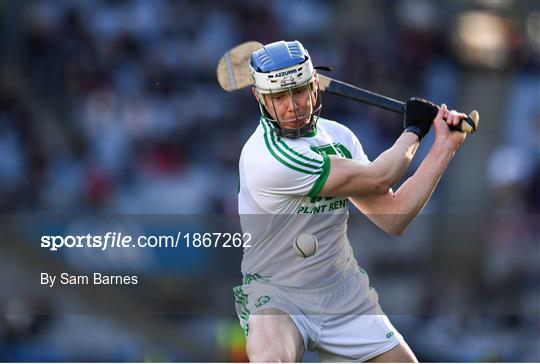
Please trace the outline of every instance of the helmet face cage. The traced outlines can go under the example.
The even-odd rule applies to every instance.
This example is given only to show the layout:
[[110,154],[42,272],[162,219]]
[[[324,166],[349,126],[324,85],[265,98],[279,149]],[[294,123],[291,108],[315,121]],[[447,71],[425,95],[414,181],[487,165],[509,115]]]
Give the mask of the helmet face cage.
[[[281,136],[292,138],[298,138],[311,132],[315,129],[322,105],[319,90],[312,87],[318,85],[315,81],[315,71],[308,53],[298,41],[289,42],[279,41],[265,46],[252,54],[250,68],[254,81],[262,116],[276,126]],[[291,120],[280,120],[277,112],[278,108],[274,101],[274,95],[285,92],[291,99],[294,110],[295,118]],[[299,115],[296,92],[294,91],[305,86],[309,94],[308,101],[309,115]],[[296,122],[296,128],[286,128],[284,123]],[[265,95],[270,95],[270,102],[265,101]],[[307,123],[301,126],[301,121],[309,118]],[[315,106],[312,97],[315,91],[316,101]],[[270,115],[269,110],[273,111],[275,119]]]
[[[274,124],[277,128],[280,136],[290,138],[298,138],[306,135],[315,130],[322,106],[322,102],[321,95],[318,89],[313,89],[313,87],[317,87],[315,82],[311,81],[306,84],[295,87],[290,87],[285,90],[288,94],[287,97],[290,97],[294,109],[295,117],[296,118],[287,120],[280,120],[274,100],[273,95],[284,92],[285,91],[274,92],[270,91],[267,95],[270,95],[271,105],[266,105],[264,98],[264,94],[258,92],[259,105],[264,118]],[[307,115],[300,115],[297,109],[297,98],[293,93],[295,89],[301,88],[306,86],[308,94],[308,107],[311,112]],[[295,122],[296,124],[296,128],[285,128],[282,123]],[[277,118],[273,119],[267,109],[271,107],[276,117]],[[309,118],[308,122],[304,125],[300,126],[300,122],[305,118]],[[316,94],[316,101],[314,105],[313,103],[312,95],[314,91]]]

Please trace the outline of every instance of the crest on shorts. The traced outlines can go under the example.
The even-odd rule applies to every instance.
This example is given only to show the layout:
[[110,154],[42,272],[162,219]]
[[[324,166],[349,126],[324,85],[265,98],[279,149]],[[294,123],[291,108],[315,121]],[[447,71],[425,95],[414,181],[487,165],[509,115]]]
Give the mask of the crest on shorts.
[[265,304],[271,300],[271,298],[269,296],[265,295],[260,297],[256,300],[255,305],[257,307],[259,307]]

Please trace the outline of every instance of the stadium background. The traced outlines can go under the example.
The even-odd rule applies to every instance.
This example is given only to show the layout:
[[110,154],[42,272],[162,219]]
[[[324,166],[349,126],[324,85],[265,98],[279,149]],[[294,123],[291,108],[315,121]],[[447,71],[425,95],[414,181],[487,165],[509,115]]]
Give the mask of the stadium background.
[[[224,51],[243,41],[258,40],[264,43],[282,39],[302,41],[317,64],[333,66],[331,76],[398,99],[421,96],[466,112],[477,108],[481,116],[480,132],[468,139],[453,161],[423,216],[402,239],[385,238],[374,228],[361,223],[351,225],[351,235],[361,226],[362,243],[354,242],[357,257],[370,274],[385,306],[394,298],[408,307],[388,312],[422,361],[540,361],[540,229],[538,215],[540,204],[540,5],[533,1],[386,1],[0,1],[1,36],[0,109],[0,208],[4,218],[17,214],[168,214],[233,216],[236,212],[237,162],[242,145],[257,124],[257,106],[248,91],[227,95],[215,82],[215,65]],[[159,301],[125,295],[106,297],[122,306],[136,305],[140,315],[100,315],[88,309],[63,311],[61,304],[33,294],[20,283],[3,280],[0,292],[0,358],[4,361],[226,361],[243,359],[243,336],[234,314],[231,286],[239,282],[239,250],[225,254],[216,250],[173,255],[164,252],[144,269],[152,280],[147,296],[159,297]],[[398,116],[334,96],[324,96],[323,116],[343,122],[358,135],[370,159],[389,147],[401,130]],[[60,269],[84,269],[84,259],[61,254],[52,260],[15,236],[2,233],[2,272],[15,271],[20,278],[53,264]],[[472,238],[455,226],[484,225],[485,229]],[[432,139],[428,137],[415,159],[415,167]],[[174,314],[159,314],[164,302],[174,307]],[[47,305],[58,310],[54,315],[42,315]],[[208,308],[194,315],[188,315],[196,306]],[[485,314],[485,307],[495,307],[494,314]],[[441,266],[443,274],[433,274]]]

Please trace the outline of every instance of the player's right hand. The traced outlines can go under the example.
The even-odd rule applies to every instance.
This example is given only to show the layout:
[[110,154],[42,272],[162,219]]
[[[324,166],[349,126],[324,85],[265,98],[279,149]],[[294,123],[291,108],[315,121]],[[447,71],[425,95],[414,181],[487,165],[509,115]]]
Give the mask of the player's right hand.
[[438,107],[434,104],[426,100],[417,98],[411,98],[405,103],[404,126],[404,130],[415,133],[419,137],[420,141],[428,132],[438,112]]
[[443,143],[455,151],[464,141],[467,133],[459,131],[451,131],[450,126],[457,126],[462,119],[467,117],[465,114],[456,112],[455,110],[449,111],[446,105],[442,104],[433,122],[435,131],[435,140]]

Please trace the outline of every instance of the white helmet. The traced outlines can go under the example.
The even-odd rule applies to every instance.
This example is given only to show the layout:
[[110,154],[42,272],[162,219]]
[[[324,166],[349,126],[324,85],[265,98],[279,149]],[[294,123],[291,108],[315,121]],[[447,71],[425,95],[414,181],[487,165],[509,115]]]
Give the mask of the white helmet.
[[[315,79],[315,70],[308,52],[307,52],[299,41],[280,41],[266,45],[262,48],[254,52],[251,57],[250,68],[253,78],[255,87],[259,95],[279,93],[285,91],[290,91],[294,88],[309,85]],[[272,119],[266,109],[270,105],[264,105],[264,97],[259,97],[259,102],[263,116],[270,121],[277,125],[283,136],[294,138],[300,137],[309,133],[315,129],[317,120],[321,107],[320,99],[318,97],[318,106],[313,108],[309,122],[304,126],[294,129],[283,129],[279,124],[279,120]]]

